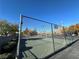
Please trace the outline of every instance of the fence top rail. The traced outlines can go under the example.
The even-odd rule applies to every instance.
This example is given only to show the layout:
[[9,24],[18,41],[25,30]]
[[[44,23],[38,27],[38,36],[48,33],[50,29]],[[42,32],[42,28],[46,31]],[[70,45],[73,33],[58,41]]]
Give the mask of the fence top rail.
[[[45,21],[38,19],[32,17],[21,15],[23,17],[28,18],[39,21],[43,22],[54,25],[57,25],[57,24],[52,23]],[[59,26],[60,26],[64,27],[62,25],[58,25]]]

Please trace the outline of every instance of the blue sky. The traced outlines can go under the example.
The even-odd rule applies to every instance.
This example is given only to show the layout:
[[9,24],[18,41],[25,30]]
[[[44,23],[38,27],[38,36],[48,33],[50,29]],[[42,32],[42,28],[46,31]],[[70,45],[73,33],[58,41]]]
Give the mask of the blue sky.
[[63,23],[66,27],[67,26],[74,24],[79,23],[79,0],[0,0],[0,19],[6,19],[10,22],[15,23],[19,23],[19,15],[20,13],[24,15],[33,17],[38,19],[42,19],[42,20],[54,23],[59,24]]

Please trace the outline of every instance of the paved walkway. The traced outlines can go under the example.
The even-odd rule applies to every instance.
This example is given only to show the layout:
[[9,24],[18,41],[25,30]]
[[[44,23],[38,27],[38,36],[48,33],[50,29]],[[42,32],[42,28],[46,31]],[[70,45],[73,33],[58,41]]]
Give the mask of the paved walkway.
[[59,53],[50,58],[51,59],[79,59],[79,41],[78,41],[71,46]]

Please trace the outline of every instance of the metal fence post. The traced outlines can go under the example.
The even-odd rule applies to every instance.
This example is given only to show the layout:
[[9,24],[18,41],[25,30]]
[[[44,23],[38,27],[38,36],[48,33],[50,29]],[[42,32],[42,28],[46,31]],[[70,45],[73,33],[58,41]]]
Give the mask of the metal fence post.
[[21,35],[22,27],[22,15],[20,13],[20,18],[19,29],[19,34],[17,46],[16,56],[15,59],[19,59],[19,58],[20,46]]
[[54,53],[55,51],[55,44],[54,40],[53,29],[53,25],[51,23],[51,29],[52,35],[53,45]]
[[65,42],[67,46],[67,44],[65,32],[64,25],[63,27],[63,31]]

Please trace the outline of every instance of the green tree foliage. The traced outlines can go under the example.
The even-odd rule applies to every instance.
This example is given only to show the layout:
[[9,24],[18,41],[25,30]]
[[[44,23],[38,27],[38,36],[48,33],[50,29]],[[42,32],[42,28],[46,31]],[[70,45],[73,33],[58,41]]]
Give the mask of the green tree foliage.
[[12,34],[13,33],[18,32],[18,25],[8,23],[7,21],[0,21],[0,35],[7,35],[8,33]]
[[10,32],[15,33],[19,31],[18,29],[18,25],[16,24],[12,24],[11,26],[10,24],[11,30],[12,31]]

